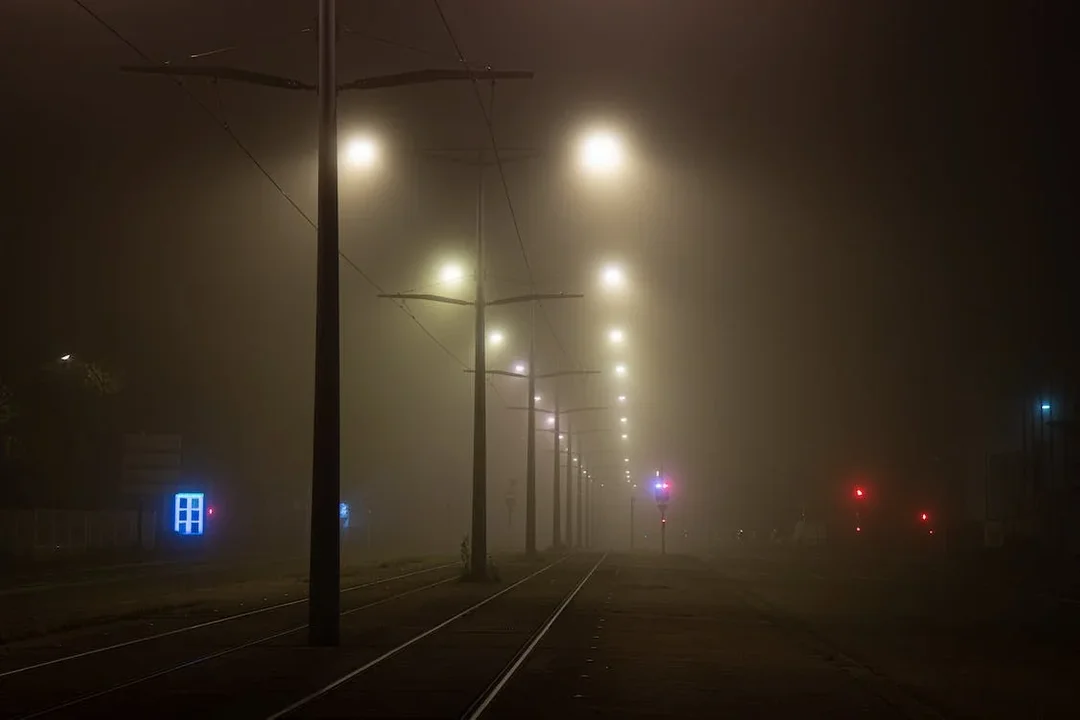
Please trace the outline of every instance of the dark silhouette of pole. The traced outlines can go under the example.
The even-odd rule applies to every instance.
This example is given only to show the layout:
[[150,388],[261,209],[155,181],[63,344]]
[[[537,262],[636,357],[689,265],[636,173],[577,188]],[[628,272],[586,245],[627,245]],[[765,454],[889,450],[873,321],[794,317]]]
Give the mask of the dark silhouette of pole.
[[477,257],[474,310],[475,354],[473,461],[471,547],[469,575],[473,580],[482,580],[487,578],[486,473],[486,306],[484,290],[484,258],[485,254],[483,228],[484,206],[484,169],[481,156],[479,159],[476,207],[476,247]]
[[554,402],[554,425],[553,430],[555,447],[553,471],[553,542],[553,548],[557,549],[561,548],[561,529],[560,525],[561,507],[560,484],[561,447],[560,442],[560,418],[558,390],[556,386]]
[[582,487],[583,479],[583,465],[584,467],[583,457],[579,457],[577,477],[577,482],[576,493],[577,497],[576,508],[576,547],[580,548],[584,546],[583,538],[582,519],[583,491]]
[[572,442],[572,423],[568,417],[566,434],[567,440],[566,485],[566,545],[567,549],[571,549],[574,544],[574,537],[572,521],[573,491],[574,479]]
[[319,139],[315,367],[312,483],[309,560],[309,644],[317,646],[333,646],[339,643],[340,583],[340,541],[339,514],[340,492],[340,360],[339,255],[336,88],[336,31],[335,0],[319,0],[318,39],[318,105]]
[[535,326],[536,304],[534,300],[530,305],[530,334],[529,341],[528,390],[526,481],[526,534],[525,549],[527,557],[534,557],[536,553],[536,428],[535,420],[536,402],[535,339]]

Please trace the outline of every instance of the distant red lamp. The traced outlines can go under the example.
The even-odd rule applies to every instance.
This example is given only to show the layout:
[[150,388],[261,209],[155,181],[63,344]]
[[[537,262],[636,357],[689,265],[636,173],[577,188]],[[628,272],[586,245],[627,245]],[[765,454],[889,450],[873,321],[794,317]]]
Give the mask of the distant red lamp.
[[857,499],[861,499],[865,497],[866,494],[863,488],[857,485],[854,490],[854,494]]
[[920,521],[924,523],[928,521],[928,515],[925,511],[920,514]]

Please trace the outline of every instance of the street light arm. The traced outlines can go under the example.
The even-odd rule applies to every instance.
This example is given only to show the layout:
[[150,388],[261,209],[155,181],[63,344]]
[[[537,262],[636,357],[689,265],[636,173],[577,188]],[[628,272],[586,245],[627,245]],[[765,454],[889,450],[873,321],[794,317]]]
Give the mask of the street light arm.
[[[516,373],[508,371],[498,370],[492,370],[490,369],[485,371],[486,374],[491,375],[499,375],[520,378],[528,378],[527,374]],[[475,373],[475,369],[464,369],[463,371],[467,373]]]
[[338,85],[338,92],[353,90],[368,90],[444,81],[467,80],[499,80],[532,79],[535,74],[531,71],[466,70],[457,69],[427,69],[363,78]]
[[406,293],[394,293],[392,294],[378,294],[376,297],[394,299],[405,299],[422,300],[440,303],[464,306],[472,306],[476,303],[472,301],[430,294]]
[[489,306],[503,305],[534,301],[560,299],[572,299],[583,298],[585,295],[578,293],[541,293],[502,298],[490,301],[486,303]]
[[156,66],[122,66],[120,71],[135,73],[187,77],[201,77],[225,80],[291,90],[314,91],[318,88],[314,85],[291,78],[224,66],[154,65]]
[[601,370],[568,370],[564,371],[560,371],[535,375],[536,379],[544,379],[572,375],[579,375],[600,374]]

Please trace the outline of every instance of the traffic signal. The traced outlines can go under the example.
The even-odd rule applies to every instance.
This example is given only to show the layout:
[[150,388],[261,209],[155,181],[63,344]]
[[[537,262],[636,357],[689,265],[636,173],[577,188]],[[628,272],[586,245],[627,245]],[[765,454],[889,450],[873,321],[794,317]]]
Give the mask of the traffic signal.
[[854,495],[856,499],[862,499],[866,497],[865,490],[860,486],[856,486],[854,489]]
[[929,517],[927,513],[923,511],[920,515],[920,521],[924,523],[928,522]]

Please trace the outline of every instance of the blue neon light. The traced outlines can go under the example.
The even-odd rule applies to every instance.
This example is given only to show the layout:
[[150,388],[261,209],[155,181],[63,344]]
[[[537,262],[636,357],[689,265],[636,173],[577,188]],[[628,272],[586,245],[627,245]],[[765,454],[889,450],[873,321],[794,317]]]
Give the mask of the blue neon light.
[[202,535],[204,531],[204,493],[176,493],[174,497],[174,532],[181,535]]

